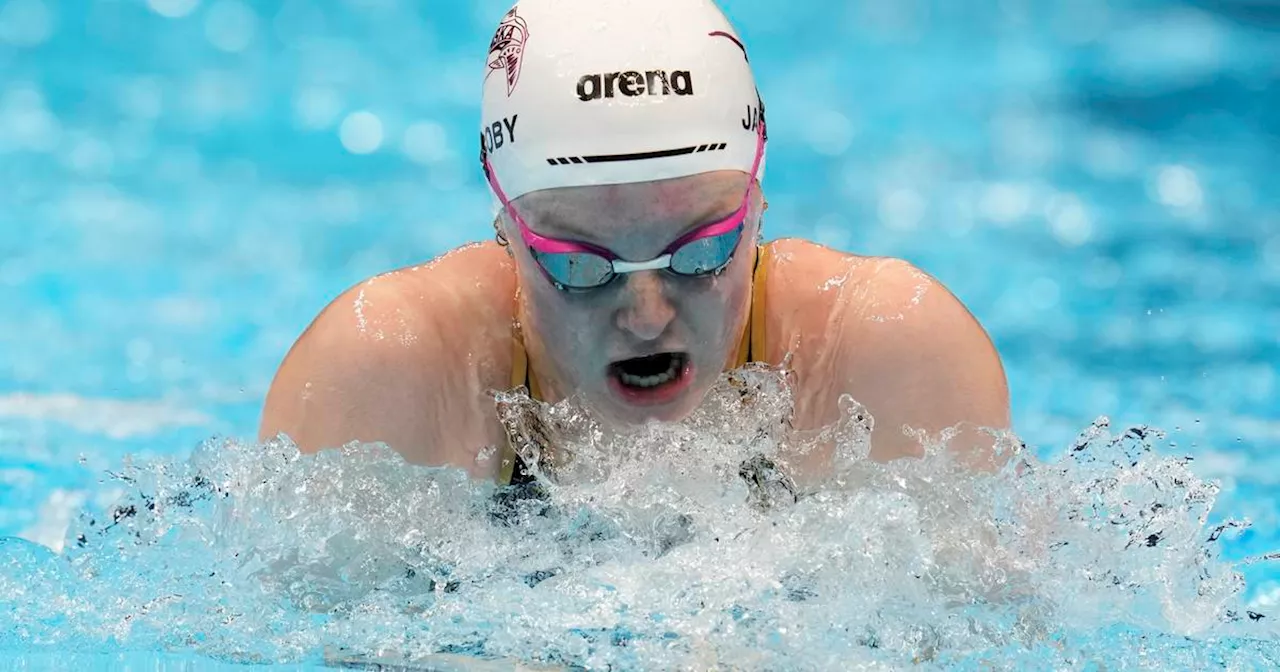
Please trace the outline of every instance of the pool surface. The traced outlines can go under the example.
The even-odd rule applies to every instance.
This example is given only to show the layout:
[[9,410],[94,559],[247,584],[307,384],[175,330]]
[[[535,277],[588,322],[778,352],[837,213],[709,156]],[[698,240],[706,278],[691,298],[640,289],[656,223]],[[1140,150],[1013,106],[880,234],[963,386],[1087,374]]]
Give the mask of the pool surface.
[[[1096,522],[1062,537],[1095,554],[1057,555],[1033,566],[1041,588],[1081,591],[1079,608],[967,614],[976,631],[1020,633],[1003,644],[920,614],[954,607],[929,589],[869,605],[850,586],[872,593],[904,580],[907,565],[954,542],[907,483],[951,473],[940,462],[872,474],[873,493],[807,503],[758,530],[761,514],[685,491],[651,500],[651,519],[582,504],[604,495],[589,488],[551,493],[553,514],[531,521],[523,548],[439,495],[476,505],[493,494],[432,470],[413,472],[389,456],[301,459],[287,445],[253,446],[261,400],[286,349],[328,300],[364,278],[490,235],[491,207],[473,151],[484,50],[506,3],[414,3],[401,0],[82,0],[0,0],[0,539],[0,566],[1,601],[0,660],[6,668],[201,669],[250,663],[318,667],[324,648],[518,656],[522,645],[556,653],[540,661],[622,669],[700,664],[748,667],[790,660],[808,670],[839,660],[890,670],[916,659],[943,667],[1065,665],[1048,641],[1078,657],[1166,669],[1184,665],[1250,669],[1280,662],[1280,566],[1267,560],[1227,566],[1280,550],[1280,4],[1255,0],[1031,0],[722,2],[748,44],[770,115],[767,236],[803,236],[849,251],[906,258],[943,281],[988,328],[1008,368],[1017,432],[1043,467],[1033,478],[974,482],[1020,526],[1041,513],[1017,505],[1033,494]],[[868,527],[852,545],[899,568],[880,574],[859,564],[802,569],[814,536],[830,535],[845,512]],[[1164,555],[1108,557],[1107,524],[1135,533],[1183,534]],[[558,552],[557,594],[525,598],[479,585],[525,585]],[[873,635],[819,631],[812,604],[854,621],[877,612]],[[317,486],[336,475],[392,498],[362,519],[354,491]],[[996,584],[932,556],[966,600]],[[511,562],[501,566],[440,544],[445,529]],[[1025,535],[983,526],[982,507],[956,515],[1018,549]],[[1138,587],[1124,598],[1090,591],[1088,573]],[[666,514],[693,509],[702,528],[688,541]],[[1167,531],[1126,505],[1162,500]],[[1253,526],[1216,535],[1207,560],[1198,550],[1222,521],[1247,519]],[[546,599],[543,621],[514,619],[521,600]],[[748,530],[731,549],[708,542],[706,530]],[[668,444],[719,447],[725,435],[679,435]],[[1207,623],[1224,604],[1239,620],[1221,630]],[[666,597],[644,597],[641,580],[674,587]],[[764,390],[760,419],[774,411],[780,392]],[[718,567],[753,578],[732,591]],[[360,559],[334,569],[323,560],[345,551]],[[1097,460],[1071,458],[1079,436]],[[807,576],[815,588],[784,585],[783,576]],[[416,604],[382,605],[371,590]],[[1208,580],[1220,601],[1193,595]],[[777,633],[790,617],[805,635]],[[724,559],[756,553],[751,567]],[[307,534],[281,527],[290,514]]]

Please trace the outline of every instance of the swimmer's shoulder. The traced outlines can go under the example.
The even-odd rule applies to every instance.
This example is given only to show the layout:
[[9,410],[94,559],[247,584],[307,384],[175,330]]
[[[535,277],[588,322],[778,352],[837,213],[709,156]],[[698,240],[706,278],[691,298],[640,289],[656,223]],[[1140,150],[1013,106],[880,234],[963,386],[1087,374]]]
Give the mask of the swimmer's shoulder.
[[766,293],[775,299],[770,305],[777,310],[795,313],[830,315],[833,311],[849,312],[848,317],[859,317],[875,323],[899,321],[906,315],[919,312],[922,305],[928,304],[924,310],[943,307],[934,304],[963,308],[958,301],[939,281],[909,262],[902,259],[859,255],[834,249],[813,241],[796,238],[786,238],[770,242],[765,261],[769,266],[766,272]]
[[433,335],[449,344],[472,342],[475,338],[491,335],[495,330],[509,338],[516,284],[513,262],[503,248],[492,241],[464,244],[425,263],[398,269],[377,275],[351,287],[325,308],[318,320],[325,320],[331,312],[337,312],[336,324],[363,343],[398,339],[409,345],[420,342],[412,328],[438,331]]
[[767,243],[762,257],[764,286],[759,289],[765,296],[766,314],[764,318],[769,361],[777,362],[789,351],[800,349],[811,351],[829,341],[833,322],[845,325],[841,332],[844,337],[856,336],[849,328],[853,318],[874,318],[875,313],[900,314],[908,310],[924,288],[932,287],[936,281],[908,262],[899,259],[865,256],[837,250],[815,242],[798,238],[784,238]]
[[788,354],[799,385],[806,390],[798,396],[814,401],[796,408],[802,423],[817,426],[832,420],[838,394],[847,393],[866,405],[876,419],[872,456],[892,456],[913,453],[915,443],[898,432],[904,425],[936,431],[962,421],[985,427],[1005,427],[1009,424],[1007,383],[999,356],[986,331],[958,298],[939,281],[905,260],[849,254],[806,240],[786,239],[773,242],[766,257],[766,331],[770,362],[779,362]]
[[[410,359],[429,364],[447,364],[457,360],[457,356],[490,346],[509,349],[516,283],[513,263],[503,249],[493,241],[463,245],[425,263],[382,273],[348,288],[326,306],[299,339],[293,351],[318,349],[340,359],[359,354],[364,358]],[[446,361],[435,361],[443,355]]]
[[343,445],[351,441],[383,441],[414,462],[434,464],[468,462],[479,440],[497,438],[489,390],[506,388],[510,381],[515,284],[514,266],[501,246],[490,242],[462,246],[426,263],[383,273],[350,287],[324,308],[291,348],[274,379],[264,407],[259,437],[266,439],[284,431],[306,452]]
[[882,280],[905,280],[907,276],[920,275],[921,271],[905,260],[893,258],[860,255],[835,249],[814,241],[800,238],[782,238],[767,243],[770,253],[766,256],[772,263],[771,277],[785,277],[789,283],[809,285],[820,280],[819,286],[825,285],[827,280],[838,275],[855,280],[865,279],[877,276]]

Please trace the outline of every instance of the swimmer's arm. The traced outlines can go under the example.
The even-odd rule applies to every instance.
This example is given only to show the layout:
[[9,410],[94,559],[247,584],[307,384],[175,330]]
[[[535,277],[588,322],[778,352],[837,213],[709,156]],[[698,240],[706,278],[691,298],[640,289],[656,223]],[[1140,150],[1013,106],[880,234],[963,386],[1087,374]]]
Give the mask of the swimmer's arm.
[[985,429],[1004,430],[1011,426],[1008,386],[1001,360],[987,333],[960,301],[937,281],[907,263],[896,260],[881,270],[876,283],[885,296],[902,304],[879,306],[877,316],[861,311],[842,320],[848,331],[843,336],[848,346],[842,349],[844,387],[868,408],[875,420],[872,441],[872,457],[883,460],[923,454],[920,441],[908,432],[923,430],[933,439],[950,427],[959,431],[946,445],[973,466],[992,466],[995,441]]
[[[356,289],[341,296],[320,315],[288,353],[273,381],[266,398],[259,431],[259,440],[267,440],[283,432],[306,454],[355,442],[384,442],[415,462],[433,463],[439,459],[429,443],[435,434],[428,418],[417,408],[427,406],[435,392],[431,383],[418,373],[419,367],[428,369],[441,358],[429,346],[406,349],[384,339],[374,341],[360,325],[349,307],[358,300]],[[413,358],[421,360],[414,366]]]
[[[498,279],[473,277],[490,262],[481,251],[460,263],[422,270],[431,277],[411,277],[416,269],[362,284],[348,291],[328,306],[292,348],[273,380],[263,410],[258,439],[266,441],[284,432],[306,454],[355,442],[383,442],[415,464],[462,466],[478,477],[492,477],[498,459],[477,460],[478,452],[504,438],[495,420],[490,389],[507,387],[510,362],[509,316],[498,315],[510,302],[510,289]],[[451,289],[459,287],[493,292],[502,299],[490,302]],[[485,328],[496,321],[506,329]]]

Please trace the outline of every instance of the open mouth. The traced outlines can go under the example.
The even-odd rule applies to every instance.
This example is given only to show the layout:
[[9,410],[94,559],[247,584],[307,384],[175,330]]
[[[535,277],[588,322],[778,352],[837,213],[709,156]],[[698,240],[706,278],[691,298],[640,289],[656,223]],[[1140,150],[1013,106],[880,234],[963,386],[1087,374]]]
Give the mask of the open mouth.
[[657,389],[682,379],[686,371],[689,356],[680,352],[668,352],[614,362],[609,367],[610,374],[621,386],[630,391],[643,392]]

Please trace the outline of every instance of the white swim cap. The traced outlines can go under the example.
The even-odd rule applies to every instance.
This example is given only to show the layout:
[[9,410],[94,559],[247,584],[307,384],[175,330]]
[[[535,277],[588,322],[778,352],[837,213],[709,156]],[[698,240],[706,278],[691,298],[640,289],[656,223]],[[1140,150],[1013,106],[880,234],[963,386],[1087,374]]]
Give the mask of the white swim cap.
[[720,9],[710,0],[522,0],[504,16],[491,42],[483,89],[481,151],[509,199],[548,188],[627,183],[672,178],[719,170],[751,171],[759,144],[763,109],[744,46]]

